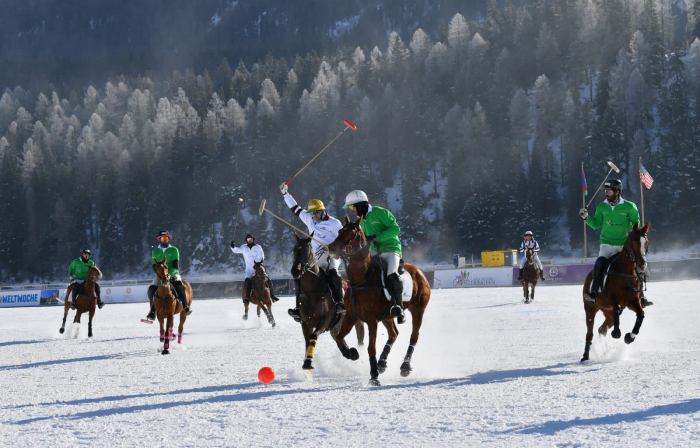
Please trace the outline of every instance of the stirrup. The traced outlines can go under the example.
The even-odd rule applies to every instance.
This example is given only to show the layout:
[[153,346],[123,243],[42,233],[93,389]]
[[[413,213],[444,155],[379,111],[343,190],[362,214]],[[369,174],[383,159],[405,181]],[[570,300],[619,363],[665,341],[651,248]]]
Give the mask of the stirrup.
[[104,307],[105,303],[106,302],[100,301],[98,301],[97,305],[99,309],[102,309]]
[[189,306],[185,306],[183,309],[185,313],[187,316],[191,315],[193,311],[191,310]]
[[647,297],[641,297],[640,301],[641,303],[642,308],[644,308],[647,306],[653,305],[653,302],[652,302],[645,298]]
[[72,310],[76,310],[76,306],[75,301],[71,301],[70,309]]
[[297,322],[301,322],[300,312],[297,307],[293,309],[290,309],[288,310],[288,314]]
[[271,296],[271,299],[273,303],[279,301],[279,300],[280,299],[275,296]]
[[155,310],[153,310],[149,312],[146,317],[147,320],[151,320],[151,321],[155,320]]
[[588,302],[592,304],[595,303],[597,297],[597,293],[593,293],[587,292],[585,293],[584,294],[584,299]]

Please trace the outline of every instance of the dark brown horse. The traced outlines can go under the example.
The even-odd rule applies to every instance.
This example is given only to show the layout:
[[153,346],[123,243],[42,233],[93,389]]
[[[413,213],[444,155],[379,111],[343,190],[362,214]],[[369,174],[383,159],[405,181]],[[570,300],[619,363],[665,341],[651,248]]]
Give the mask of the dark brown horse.
[[[323,272],[318,265],[311,241],[313,234],[308,238],[300,238],[295,231],[296,243],[293,250],[293,262],[291,273],[299,288],[299,307],[302,329],[305,341],[305,358],[302,368],[306,370],[314,370],[313,362],[317,340],[320,335],[329,330],[335,339],[340,328],[340,322],[332,322],[335,315],[335,306]],[[362,345],[364,338],[364,328],[361,322],[356,322],[355,326],[358,337],[358,344]]]
[[[540,275],[540,271],[534,258],[535,253],[534,248],[528,247],[525,252],[525,254],[527,261],[523,269],[523,279],[521,282],[523,287],[524,301],[527,304],[534,301],[535,289]],[[532,286],[531,291],[528,298],[528,291],[530,283]]]
[[86,312],[89,312],[88,337],[93,337],[92,324],[97,303],[97,296],[95,286],[96,282],[102,277],[102,273],[97,266],[89,266],[86,280],[82,284],[74,283],[67,288],[62,325],[59,331],[62,335],[64,333],[66,320],[71,304],[67,296],[72,292],[72,288],[81,288],[75,299],[75,305],[76,313],[73,323],[80,323],[81,315]]
[[626,334],[624,340],[626,344],[631,344],[639,333],[645,314],[641,305],[640,295],[643,286],[642,281],[647,265],[646,256],[649,244],[648,234],[650,223],[641,228],[635,223],[618,258],[612,262],[607,284],[598,294],[594,302],[589,301],[588,292],[593,276],[592,272],[588,274],[583,287],[583,300],[586,317],[587,332],[585,349],[581,362],[588,360],[593,337],[594,317],[600,309],[605,317],[605,321],[598,329],[599,334],[605,336],[609,328],[614,327],[611,336],[616,339],[621,337],[619,317],[623,309],[627,308],[636,313],[636,321],[631,333]]
[[[276,327],[276,323],[271,308],[272,303],[270,290],[267,285],[268,275],[265,267],[262,261],[260,262],[255,262],[254,267],[255,274],[252,279],[251,298],[250,302],[257,306],[257,316],[261,317],[261,310],[263,311],[272,327]],[[245,313],[243,317],[244,319],[248,319],[249,305],[246,301],[244,301]],[[245,296],[245,287],[243,293]]]
[[[369,334],[368,352],[370,363],[370,385],[379,385],[378,375],[387,369],[387,358],[398,335],[398,330],[390,312],[391,304],[385,296],[382,284],[382,275],[378,259],[370,256],[369,246],[361,226],[362,218],[352,224],[346,216],[346,223],[339,233],[337,238],[329,247],[331,255],[343,257],[346,262],[346,269],[349,285],[348,292],[345,296],[345,305],[347,312],[339,332],[335,339],[342,354],[349,359],[356,360],[360,357],[356,349],[349,349],[344,339],[358,319],[368,324]],[[412,313],[412,331],[408,350],[400,369],[402,377],[408,376],[412,369],[410,364],[415,347],[417,343],[425,309],[430,299],[431,290],[428,281],[420,269],[406,262],[403,269],[411,275],[413,287],[411,299],[404,307]],[[376,357],[377,328],[379,321],[385,326],[389,337],[378,363]]]
[[[154,296],[154,305],[156,309],[156,315],[160,325],[160,341],[164,343],[162,353],[164,355],[169,353],[170,342],[173,338],[174,314],[179,312],[180,316],[178,331],[178,344],[181,344],[182,340],[184,324],[187,318],[184,308],[176,296],[172,288],[171,278],[168,272],[167,259],[165,256],[162,261],[154,260],[158,283],[158,288]],[[192,305],[193,293],[191,285],[182,278],[182,282],[185,287],[188,306]]]

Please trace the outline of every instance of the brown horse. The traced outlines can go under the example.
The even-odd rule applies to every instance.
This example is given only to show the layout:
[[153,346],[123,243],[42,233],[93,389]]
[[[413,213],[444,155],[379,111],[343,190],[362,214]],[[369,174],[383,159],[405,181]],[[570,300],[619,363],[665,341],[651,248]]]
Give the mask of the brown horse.
[[[295,231],[296,243],[293,250],[293,262],[291,274],[295,280],[295,286],[299,288],[299,307],[302,329],[305,341],[305,358],[302,368],[306,370],[314,370],[313,362],[316,343],[319,336],[329,330],[334,339],[338,334],[342,320],[332,322],[335,315],[335,306],[323,272],[318,265],[311,241],[314,233],[308,238],[300,238]],[[364,339],[364,326],[358,321],[354,324],[358,337],[358,344],[362,346]]]
[[[268,277],[266,269],[262,261],[260,262],[255,262],[254,267],[255,274],[252,279],[251,298],[250,302],[257,306],[257,316],[261,317],[261,309],[266,316],[269,323],[275,328],[276,324],[271,308],[272,303],[270,290],[267,284]],[[245,313],[243,317],[244,319],[248,319],[249,305],[246,301],[244,301]],[[243,288],[243,294],[245,297],[245,288]]]
[[[171,278],[168,272],[167,259],[165,256],[162,261],[154,260],[158,283],[158,288],[154,296],[154,305],[156,309],[156,315],[160,325],[160,341],[164,343],[162,353],[164,355],[169,353],[170,342],[173,338],[174,316],[176,312],[180,314],[178,333],[178,344],[181,344],[184,326],[187,316],[182,305],[176,296],[172,288]],[[182,282],[185,287],[188,305],[192,305],[193,293],[191,285],[182,278]]]
[[64,333],[66,320],[71,304],[67,296],[72,292],[72,288],[81,288],[75,299],[75,305],[76,313],[73,323],[80,323],[81,315],[86,312],[89,312],[88,337],[93,337],[92,324],[97,303],[97,296],[95,286],[96,282],[102,277],[102,273],[97,266],[89,266],[86,280],[82,284],[74,283],[67,288],[66,295],[66,299],[64,305],[64,315],[61,327],[59,331],[62,335]]
[[581,362],[588,360],[593,337],[593,326],[596,313],[601,310],[605,317],[605,321],[598,329],[599,334],[605,336],[609,328],[614,327],[611,336],[617,340],[621,336],[619,316],[626,307],[636,313],[636,320],[632,332],[626,334],[624,340],[626,344],[631,344],[639,333],[645,314],[642,307],[640,298],[643,278],[647,265],[646,255],[648,251],[649,240],[647,235],[650,227],[650,222],[641,228],[635,223],[627,238],[619,257],[613,261],[608,276],[607,285],[598,293],[594,302],[589,301],[587,294],[593,277],[593,272],[589,273],[585,281],[583,289],[583,300],[586,317],[587,332],[585,349]]
[[[534,248],[528,247],[525,252],[525,254],[527,261],[523,269],[523,279],[521,282],[523,287],[524,301],[527,304],[534,301],[535,289],[540,275],[540,271],[534,259],[534,255],[535,253]],[[528,298],[528,291],[530,283],[532,287]]]
[[[369,246],[361,226],[362,218],[352,224],[346,216],[346,223],[339,233],[337,239],[329,246],[330,254],[345,259],[349,285],[348,292],[345,296],[345,306],[347,311],[340,330],[335,340],[343,356],[356,361],[360,356],[355,348],[349,349],[344,339],[358,319],[368,324],[369,333],[368,353],[370,362],[370,385],[379,385],[378,375],[387,369],[387,358],[398,335],[398,330],[390,314],[391,304],[385,297],[379,260],[370,256]],[[408,376],[412,369],[410,364],[415,347],[417,343],[425,309],[430,299],[431,290],[428,282],[421,270],[411,264],[405,263],[404,268],[410,274],[413,285],[412,295],[408,304],[404,303],[407,310],[411,311],[412,319],[412,331],[408,350],[400,369],[402,377]],[[377,326],[380,321],[385,326],[389,337],[378,363],[376,357]]]

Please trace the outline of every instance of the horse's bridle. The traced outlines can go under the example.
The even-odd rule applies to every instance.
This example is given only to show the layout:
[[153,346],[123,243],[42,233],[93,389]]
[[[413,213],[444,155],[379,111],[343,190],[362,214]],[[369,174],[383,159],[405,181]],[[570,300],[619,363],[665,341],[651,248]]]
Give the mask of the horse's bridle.
[[160,287],[165,287],[168,292],[169,296],[170,297],[161,297],[161,299],[175,298],[172,294],[172,292],[170,288],[171,282],[171,276],[168,272],[164,274],[165,279],[161,279],[161,275],[157,274],[158,283],[157,286]]
[[296,279],[300,279],[304,274],[304,273],[309,272],[318,277],[320,277],[320,275],[316,273],[313,269],[313,267],[318,265],[318,260],[312,250],[311,253],[311,257],[312,261],[303,263],[295,257],[293,264],[293,267],[300,263],[301,268],[297,277],[293,277]]
[[353,246],[352,244],[355,240],[360,239],[360,230],[359,227],[353,238],[346,242],[344,249],[340,256],[344,261],[348,261],[351,257],[357,254],[366,247],[368,246],[367,241],[360,241],[359,245]]

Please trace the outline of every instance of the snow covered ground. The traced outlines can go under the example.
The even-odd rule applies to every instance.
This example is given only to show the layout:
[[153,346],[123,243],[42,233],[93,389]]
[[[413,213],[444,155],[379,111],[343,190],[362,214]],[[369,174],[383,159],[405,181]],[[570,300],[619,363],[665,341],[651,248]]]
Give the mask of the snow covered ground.
[[[168,356],[159,355],[158,326],[139,323],[148,310],[145,304],[109,305],[97,313],[94,327],[95,337],[88,341],[86,319],[78,330],[68,325],[65,336],[58,333],[62,310],[56,307],[0,309],[0,447],[66,446],[362,446],[369,445],[444,446],[690,446],[700,443],[700,334],[698,302],[699,281],[651,283],[647,294],[653,301],[636,342],[627,347],[621,340],[595,338],[589,363],[579,364],[584,347],[585,325],[579,286],[539,287],[534,304],[523,305],[519,288],[434,290],[413,360],[413,374],[402,379],[398,369],[408,344],[410,324],[403,325],[380,388],[368,386],[369,365],[364,347],[359,362],[344,360],[327,333],[319,341],[313,378],[301,370],[304,350],[300,327],[285,314],[293,299],[286,296],[272,308],[279,326],[272,330],[264,318],[243,321],[241,300],[214,300],[195,302],[194,313],[186,323],[184,343]],[[278,375],[269,386],[257,382],[257,370],[270,365]],[[628,310],[621,316],[623,334],[632,328],[634,317]],[[387,337],[382,330],[377,348],[380,352]],[[357,343],[353,332],[347,339],[352,347]]]

